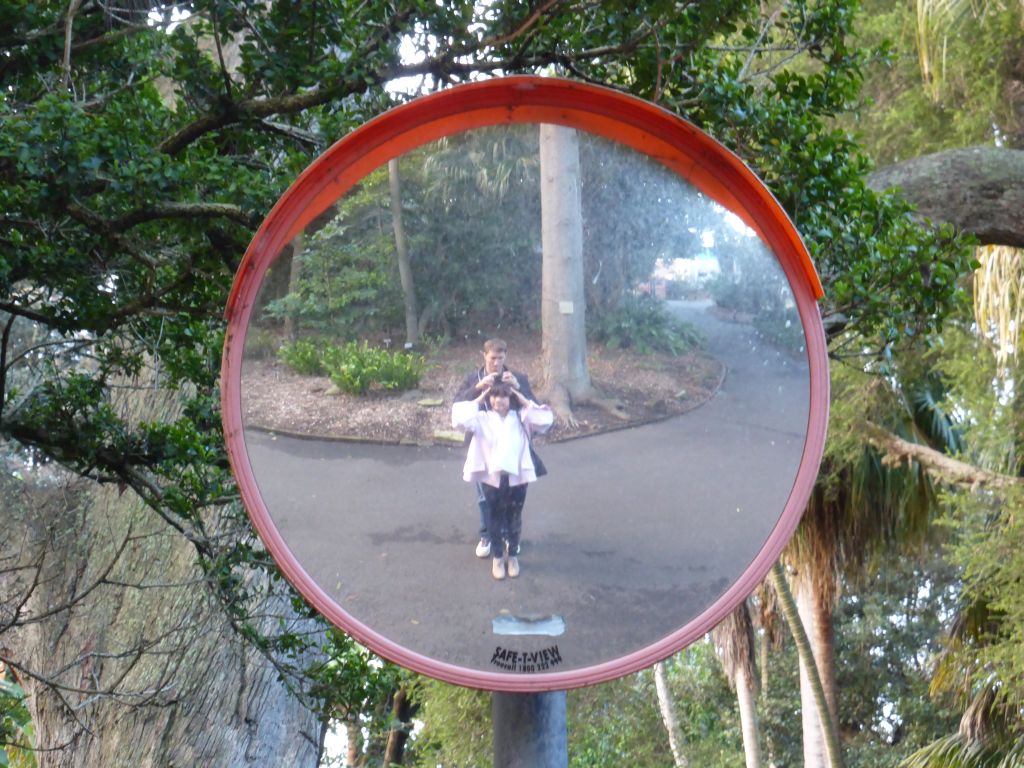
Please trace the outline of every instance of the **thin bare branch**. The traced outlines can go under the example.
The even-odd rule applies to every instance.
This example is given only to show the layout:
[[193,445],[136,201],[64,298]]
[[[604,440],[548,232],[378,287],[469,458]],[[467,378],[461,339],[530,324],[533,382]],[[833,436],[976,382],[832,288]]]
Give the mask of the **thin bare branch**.
[[743,81],[761,46],[769,30],[775,25],[783,10],[781,6],[775,10],[765,21],[760,31],[757,39],[751,49],[748,56],[740,70],[736,80]]
[[221,40],[218,14],[215,5],[211,14],[213,30],[213,37],[225,91],[225,98],[230,101],[233,97],[234,88],[231,78],[231,74],[225,61]]
[[68,598],[66,602],[45,611],[19,621],[20,626],[39,623],[53,616],[73,608],[75,604],[83,600],[96,589],[104,584],[114,567],[119,561],[131,539],[131,525],[127,534],[120,543],[103,571],[88,587],[81,591],[75,590]]
[[63,56],[62,63],[62,78],[63,86],[65,90],[69,89],[71,84],[71,58],[73,31],[73,21],[82,3],[82,0],[70,0],[64,23],[64,31],[65,35]]
[[479,47],[481,50],[490,47],[497,47],[520,37],[533,27],[539,19],[555,6],[562,4],[565,0],[548,0],[547,2],[537,7],[518,27],[506,34],[485,39],[480,42]]

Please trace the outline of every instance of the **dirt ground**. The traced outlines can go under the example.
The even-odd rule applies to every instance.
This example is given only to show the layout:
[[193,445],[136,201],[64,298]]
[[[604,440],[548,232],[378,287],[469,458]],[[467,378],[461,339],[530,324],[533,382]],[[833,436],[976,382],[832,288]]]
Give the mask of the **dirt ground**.
[[[244,419],[247,427],[307,437],[369,440],[374,442],[427,444],[462,441],[462,435],[451,432],[450,411],[455,391],[466,374],[482,364],[479,341],[453,342],[427,353],[428,367],[417,390],[403,392],[371,391],[362,397],[339,392],[326,376],[300,376],[275,360],[252,360],[245,363],[242,382]],[[544,438],[542,442],[555,442],[642,424],[687,412],[699,406],[716,392],[725,374],[721,363],[700,351],[677,356],[666,354],[641,355],[629,350],[609,350],[592,345],[587,358],[592,382],[602,394],[620,400],[625,418],[587,404],[574,405],[577,428],[558,423]],[[540,339],[509,338],[508,367],[527,373],[537,398],[544,402]]]

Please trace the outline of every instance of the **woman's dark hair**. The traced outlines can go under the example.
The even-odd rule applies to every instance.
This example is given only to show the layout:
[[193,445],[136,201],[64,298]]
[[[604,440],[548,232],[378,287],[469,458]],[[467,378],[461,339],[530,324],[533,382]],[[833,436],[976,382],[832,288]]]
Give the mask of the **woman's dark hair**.
[[501,382],[491,386],[488,394],[488,398],[495,396],[502,396],[512,398],[512,388],[511,384],[505,382]]

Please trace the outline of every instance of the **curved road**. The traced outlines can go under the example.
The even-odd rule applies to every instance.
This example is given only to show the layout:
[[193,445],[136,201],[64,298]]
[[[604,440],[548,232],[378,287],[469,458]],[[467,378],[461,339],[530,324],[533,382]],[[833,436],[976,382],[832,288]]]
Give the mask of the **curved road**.
[[709,351],[728,367],[724,384],[716,396],[693,412],[655,424],[545,446],[540,450],[551,474],[531,486],[525,505],[520,579],[497,582],[490,577],[488,560],[474,558],[478,518],[471,488],[461,480],[463,447],[406,447],[295,439],[247,430],[245,445],[264,500],[281,535],[308,573],[347,613],[407,649],[444,662],[487,671],[508,671],[497,647],[528,653],[558,646],[557,658],[549,653],[547,670],[561,671],[605,662],[644,648],[694,619],[742,573],[762,546],[783,509],[800,461],[807,424],[809,383],[806,363],[762,343],[750,326],[719,321],[700,304],[669,302],[674,312],[702,327]]

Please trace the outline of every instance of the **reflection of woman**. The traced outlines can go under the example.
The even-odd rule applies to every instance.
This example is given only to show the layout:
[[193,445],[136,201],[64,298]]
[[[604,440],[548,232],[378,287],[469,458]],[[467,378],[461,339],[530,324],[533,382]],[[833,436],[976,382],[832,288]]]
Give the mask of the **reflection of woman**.
[[[491,512],[488,534],[491,542],[492,574],[495,579],[503,579],[507,573],[510,578],[517,577],[520,569],[516,554],[521,530],[522,512],[528,484],[538,479],[530,450],[530,435],[547,431],[553,422],[553,412],[547,407],[533,402],[506,383],[498,383],[487,388],[474,400],[454,403],[452,410],[452,426],[473,433],[463,471],[464,481],[481,484]],[[490,410],[479,410],[484,397],[488,400]]]

